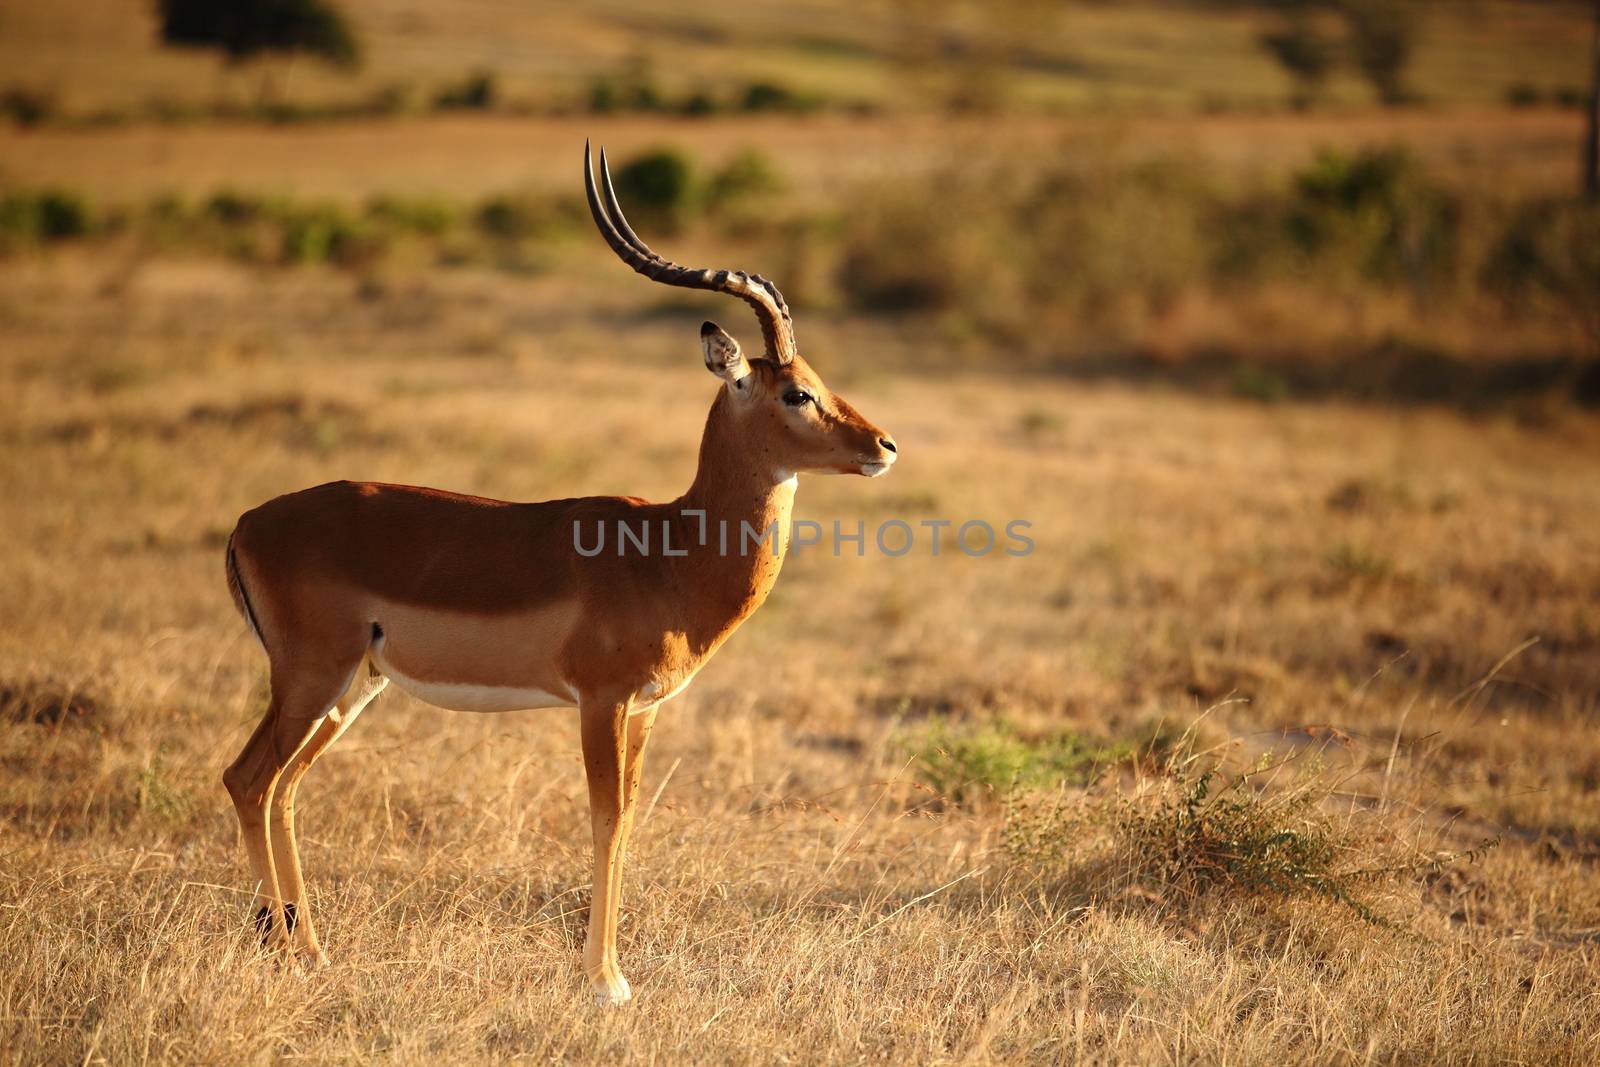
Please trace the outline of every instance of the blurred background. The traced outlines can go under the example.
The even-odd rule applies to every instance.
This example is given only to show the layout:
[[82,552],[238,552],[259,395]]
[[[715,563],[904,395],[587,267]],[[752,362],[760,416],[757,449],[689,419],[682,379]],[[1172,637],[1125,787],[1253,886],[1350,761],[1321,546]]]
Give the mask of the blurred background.
[[598,256],[581,209],[575,149],[590,134],[610,144],[626,206],[668,248],[761,265],[807,316],[887,321],[915,342],[918,363],[981,363],[1003,350],[1009,361],[1076,375],[1147,378],[1271,398],[1330,394],[1474,404],[1598,398],[1597,209],[1583,195],[1586,114],[1592,115],[1593,5],[1559,0],[1311,0],[1007,3],[748,4],[693,11],[647,3],[602,3],[575,13],[483,0],[443,8],[425,3],[82,3],[8,5],[0,35],[0,104],[4,117],[0,246],[13,255],[58,244],[89,245],[125,257],[204,257],[266,270],[325,264],[377,286],[402,272],[486,269],[531,279]]
[[[1552,1062],[1595,1062],[1600,778],[1600,216],[1594,181],[1597,5],[1573,0],[1063,0],[533,4],[512,0],[7,0],[0,4],[0,1010],[0,1050],[30,1062],[395,1058],[723,1061]],[[803,480],[795,515],[824,524],[1027,519],[1037,549],[1026,558],[797,552],[769,602],[659,720],[624,892],[623,963],[641,996],[633,1022],[590,1015],[575,965],[589,874],[583,777],[571,715],[450,716],[389,692],[309,777],[299,823],[312,895],[336,969],[306,980],[253,954],[244,861],[219,777],[264,709],[267,667],[224,593],[221,552],[238,514],[270,497],[336,478],[387,480],[520,500],[606,492],[670,499],[688,486],[710,397],[696,337],[710,315],[754,348],[756,324],[735,300],[653,285],[618,264],[586,216],[579,159],[587,138],[608,148],[622,203],[642,237],[679,263],[762,272],[783,287],[806,358],[902,448],[889,478]]]

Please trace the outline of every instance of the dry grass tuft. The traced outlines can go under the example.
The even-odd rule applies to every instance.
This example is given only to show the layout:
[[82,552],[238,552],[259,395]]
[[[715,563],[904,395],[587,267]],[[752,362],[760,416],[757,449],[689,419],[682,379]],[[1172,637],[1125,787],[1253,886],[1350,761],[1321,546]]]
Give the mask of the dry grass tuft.
[[1363,804],[1347,791],[1349,775],[1331,773],[1318,762],[1293,767],[1308,758],[1304,750],[1282,761],[1260,760],[1255,767],[1228,773],[1219,761],[1198,756],[1183,742],[1161,762],[1156,775],[1140,776],[1132,789],[1099,789],[1071,798],[1060,792],[1017,794],[1007,800],[1003,844],[1013,860],[1024,867],[1064,879],[1090,902],[1112,901],[1135,894],[1182,915],[1200,899],[1281,902],[1318,898],[1375,927],[1412,932],[1408,922],[1380,911],[1372,895],[1405,883],[1414,887],[1466,863],[1479,863],[1501,840],[1493,836],[1461,850],[1428,850],[1419,839],[1425,832],[1414,817],[1399,819],[1388,805]]

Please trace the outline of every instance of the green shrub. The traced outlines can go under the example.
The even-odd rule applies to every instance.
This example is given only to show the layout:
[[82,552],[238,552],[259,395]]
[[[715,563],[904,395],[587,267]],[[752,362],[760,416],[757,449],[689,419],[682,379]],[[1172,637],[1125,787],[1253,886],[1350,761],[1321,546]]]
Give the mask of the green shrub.
[[207,199],[203,209],[206,216],[219,223],[226,225],[242,225],[258,221],[268,216],[270,207],[263,198],[230,190],[220,190]]
[[691,220],[700,201],[693,166],[688,156],[677,149],[664,147],[646,152],[627,161],[613,175],[618,197],[630,220],[669,233],[678,231]]
[[1460,207],[1457,197],[1426,177],[1409,154],[1401,148],[1377,148],[1348,154],[1331,148],[1320,153],[1313,164],[1297,173],[1285,224],[1293,241],[1308,256],[1337,271],[1343,268],[1379,282],[1407,281],[1416,289],[1448,280],[1456,264]]
[[1385,104],[1401,103],[1410,98],[1403,81],[1421,31],[1421,6],[1418,0],[1341,0],[1341,6],[1351,37],[1351,50],[1356,64]]
[[708,90],[704,88],[697,88],[689,93],[679,105],[678,110],[683,114],[690,117],[704,117],[717,113],[721,108],[715,96]]
[[598,77],[591,82],[588,97],[588,109],[594,114],[610,114],[620,109],[621,96],[616,81],[608,77]]
[[725,165],[714,173],[708,183],[706,200],[713,209],[720,210],[738,206],[747,201],[772,195],[782,188],[782,182],[768,157],[756,149],[745,149],[737,154]]
[[492,110],[496,105],[499,98],[497,76],[491,71],[478,71],[469,75],[460,82],[441,89],[434,97],[434,108],[441,110]]
[[83,236],[91,230],[91,214],[86,200],[79,194],[58,190],[47,190],[37,195],[36,206],[40,236],[48,240],[58,240]]
[[1314,771],[1293,777],[1276,764],[1229,776],[1215,766],[1197,770],[1191,757],[1174,752],[1159,777],[1147,780],[1133,794],[1105,793],[1070,799],[1061,793],[1016,794],[1008,800],[1003,842],[1014,863],[1049,874],[1063,874],[1075,866],[1094,872],[1093,899],[1124,900],[1134,888],[1170,908],[1209,896],[1319,899],[1342,908],[1375,926],[1399,927],[1369,899],[1373,890],[1409,877],[1414,880],[1458,861],[1476,861],[1499,841],[1491,838],[1464,852],[1426,854],[1412,842],[1403,842],[1379,812],[1355,812],[1337,800],[1340,783]]
[[1589,341],[1592,357],[1600,357],[1600,205],[1557,199],[1528,202],[1515,211],[1484,263],[1479,282],[1513,308],[1525,312],[1532,310],[1568,317],[1583,330]]
[[933,791],[958,804],[986,795],[1052,787],[1065,782],[1084,783],[1109,765],[1129,759],[1135,753],[1132,744],[1099,745],[1070,730],[1027,735],[1006,721],[961,724],[936,721],[913,747],[917,774]]
[[500,194],[488,198],[481,203],[474,214],[475,224],[482,233],[497,240],[512,241],[521,240],[545,231],[564,218],[566,213],[561,202],[530,194]]
[[665,98],[655,81],[650,63],[636,57],[625,64],[620,74],[613,76],[601,76],[591,82],[588,103],[590,111],[601,114],[623,111],[660,112],[665,106]]
[[780,84],[767,81],[757,81],[747,85],[739,101],[739,109],[748,112],[758,113],[767,112],[795,112],[800,113],[814,111],[820,106],[820,101],[812,96],[800,94]]
[[1309,11],[1302,9],[1292,12],[1283,28],[1260,35],[1259,42],[1294,79],[1298,87],[1297,102],[1308,103],[1320,92],[1337,59],[1337,46],[1319,28],[1315,19]]
[[335,206],[323,205],[291,211],[283,222],[282,257],[286,263],[301,264],[327,262],[341,267],[356,268],[364,267],[381,258],[387,252],[387,243],[383,235],[370,225]]
[[181,822],[192,813],[196,805],[193,791],[182,784],[166,764],[163,751],[150,756],[135,775],[133,791],[135,804],[138,810],[145,815],[166,822]]
[[427,236],[439,236],[454,228],[458,220],[457,209],[452,203],[434,198],[405,198],[389,196],[376,196],[367,204],[367,214],[370,219],[395,229]]
[[91,232],[94,220],[87,202],[80,194],[60,189],[46,189],[35,191],[16,191],[0,197],[0,231],[10,243],[30,243],[36,241],[58,241],[82,237]]

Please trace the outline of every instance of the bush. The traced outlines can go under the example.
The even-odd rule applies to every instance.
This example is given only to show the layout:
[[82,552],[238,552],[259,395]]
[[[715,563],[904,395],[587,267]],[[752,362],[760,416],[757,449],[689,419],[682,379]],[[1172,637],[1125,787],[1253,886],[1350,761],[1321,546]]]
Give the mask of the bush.
[[53,118],[56,112],[56,101],[53,93],[14,85],[0,93],[0,114],[22,127],[31,127],[39,125]]
[[290,212],[284,221],[282,248],[283,260],[288,263],[308,263],[329,262],[342,267],[357,268],[366,266],[381,258],[387,250],[387,243],[381,233],[337,207],[327,205],[298,209]]
[[1308,13],[1302,11],[1294,14],[1285,27],[1280,30],[1263,34],[1259,39],[1261,44],[1296,81],[1301,99],[1308,103],[1322,88],[1334,65],[1337,53],[1334,43],[1321,33]]
[[377,196],[368,203],[367,214],[370,219],[392,228],[427,236],[440,236],[455,227],[459,217],[455,206],[445,201],[429,198],[405,198]]
[[493,238],[506,241],[514,241],[528,238],[548,229],[561,217],[561,207],[551,199],[522,194],[500,194],[482,201],[475,214],[475,223],[480,231]]
[[1404,77],[1420,32],[1420,15],[1415,0],[1342,0],[1342,5],[1352,39],[1351,44],[1356,64],[1385,104],[1403,103],[1408,97],[1404,84]]
[[1528,203],[1515,212],[1485,262],[1479,282],[1517,310],[1541,310],[1568,317],[1582,329],[1589,340],[1591,357],[1600,357],[1600,255],[1600,205],[1564,200],[1547,200]]
[[621,74],[614,76],[602,76],[591,82],[589,97],[589,111],[601,114],[623,111],[636,111],[655,112],[665,108],[665,98],[654,79],[650,64],[642,59],[636,58],[626,63]]
[[737,154],[711,177],[707,190],[707,205],[719,210],[735,207],[746,201],[772,195],[782,188],[782,182],[768,157],[757,150],[747,149]]
[[720,108],[717,100],[708,89],[698,88],[687,95],[677,109],[686,116],[693,117],[705,117],[716,113]]
[[20,191],[7,194],[0,200],[0,235],[4,235],[8,243],[30,243],[36,241],[58,241],[81,237],[91,232],[93,219],[86,200],[80,194],[58,189],[47,189],[34,192]]
[[692,219],[699,202],[693,167],[687,155],[674,148],[659,148],[635,157],[621,166],[613,175],[618,197],[630,220],[667,233],[677,232]]
[[740,110],[756,113],[767,112],[808,112],[816,110],[821,102],[811,96],[800,94],[778,83],[763,81],[757,81],[747,85],[739,103]]
[[489,71],[479,71],[468,76],[459,83],[445,87],[434,96],[434,108],[441,110],[491,110],[496,106],[498,99],[497,75]]
[[1455,264],[1459,207],[1455,197],[1426,178],[1406,151],[1398,148],[1363,149],[1351,155],[1334,149],[1323,150],[1312,165],[1295,175],[1294,197],[1286,222],[1291,237],[1304,253],[1336,268],[1346,264],[1357,272],[1376,281],[1407,280],[1418,290],[1447,278]]
[[[1426,855],[1412,843],[1402,842],[1378,812],[1356,812],[1336,797],[1339,784],[1311,771],[1294,780],[1277,764],[1229,776],[1216,766],[1197,770],[1191,757],[1172,756],[1159,777],[1147,780],[1131,795],[1103,794],[1072,801],[1061,794],[1016,794],[1008,801],[1003,843],[1015,863],[1057,875],[1078,864],[1094,872],[1093,897],[1105,900],[1125,899],[1132,888],[1171,907],[1218,894],[1237,898],[1318,899],[1344,909],[1372,925],[1396,928],[1399,924],[1379,911],[1369,895],[1380,886],[1433,873],[1454,861],[1476,861],[1499,841],[1491,838],[1464,852]],[[1278,772],[1289,784],[1263,783],[1269,772]]]
[[204,209],[206,215],[216,221],[226,225],[241,225],[261,220],[268,215],[268,207],[265,201],[258,197],[229,190],[222,190],[212,195],[206,202]]
[[1053,168],[1027,181],[975,168],[954,169],[932,177],[927,194],[911,195],[900,185],[854,199],[843,221],[844,238],[838,273],[840,288],[854,305],[871,310],[959,312],[968,325],[1014,337],[1049,337],[1040,320],[1045,314],[1117,336],[1134,331],[1149,315],[1162,313],[1185,286],[1204,280],[1207,264],[1202,208],[1209,196],[1173,167],[1114,168],[1094,163]]
[[937,793],[957,804],[969,801],[981,794],[996,795],[1019,789],[1027,790],[1053,787],[1065,783],[1084,783],[1109,765],[1127,761],[1135,752],[1130,744],[1099,745],[1074,732],[1060,731],[1027,735],[1008,722],[959,725],[937,721],[917,743],[914,754],[918,776]]
[[91,215],[86,200],[78,194],[57,190],[46,190],[36,196],[38,234],[46,240],[59,240],[84,236],[91,230]]

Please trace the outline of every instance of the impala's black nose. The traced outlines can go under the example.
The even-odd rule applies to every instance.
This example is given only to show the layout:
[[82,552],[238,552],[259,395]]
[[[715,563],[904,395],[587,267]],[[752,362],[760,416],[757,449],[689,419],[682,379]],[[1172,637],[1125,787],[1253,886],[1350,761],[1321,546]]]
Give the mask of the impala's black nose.
[[897,453],[897,449],[893,440],[888,437],[881,437],[878,442],[881,447],[891,453]]

